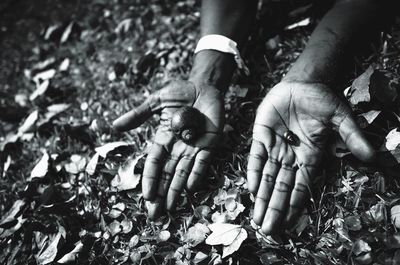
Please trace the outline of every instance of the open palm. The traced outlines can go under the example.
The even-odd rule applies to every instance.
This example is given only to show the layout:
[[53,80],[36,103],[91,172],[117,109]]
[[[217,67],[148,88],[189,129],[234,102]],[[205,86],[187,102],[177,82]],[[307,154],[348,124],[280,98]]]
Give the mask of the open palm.
[[[114,123],[114,127],[121,131],[136,128],[144,122],[154,114],[160,114],[160,125],[157,130],[154,140],[145,162],[142,184],[143,195],[147,203],[150,218],[157,218],[164,209],[172,210],[186,186],[190,191],[197,186],[206,172],[214,150],[218,142],[223,126],[224,113],[222,96],[216,88],[204,85],[196,86],[188,81],[174,81],[152,95],[140,106],[118,118]],[[170,127],[171,118],[175,112],[183,106],[194,107],[204,115],[203,123],[204,133],[195,142],[188,144],[176,138]]]
[[[261,104],[258,109],[253,131],[253,140],[249,157],[248,168],[248,181],[249,189],[256,197],[253,220],[256,224],[260,225],[263,232],[271,234],[282,228],[282,221],[288,229],[301,212],[310,194],[310,184],[318,172],[321,161],[324,157],[324,150],[328,137],[334,130],[338,132],[352,153],[362,160],[372,160],[375,152],[365,139],[351,115],[350,109],[326,86],[321,84],[296,82],[281,82],[270,91]],[[295,134],[295,141],[290,144],[286,141],[284,135],[289,130]]]

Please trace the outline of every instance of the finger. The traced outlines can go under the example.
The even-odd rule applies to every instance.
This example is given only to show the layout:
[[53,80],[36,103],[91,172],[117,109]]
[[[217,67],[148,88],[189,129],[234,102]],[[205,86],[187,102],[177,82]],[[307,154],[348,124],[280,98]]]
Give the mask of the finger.
[[248,188],[251,193],[256,194],[258,190],[260,183],[262,175],[263,168],[265,165],[267,158],[267,152],[263,144],[257,140],[253,140],[252,145],[250,151],[247,169]]
[[164,162],[167,152],[164,146],[157,143],[153,143],[146,159],[143,172],[142,184],[142,188],[143,196],[145,200],[150,200],[154,199],[157,191],[158,185],[158,179],[160,175]]
[[167,196],[166,205],[167,210],[172,210],[175,206],[186,184],[187,180],[192,168],[194,161],[193,157],[188,156],[184,155],[180,160],[177,166],[170,186],[168,192]]
[[176,148],[174,148],[172,152],[171,157],[167,160],[165,164],[164,169],[161,175],[158,187],[157,195],[162,198],[165,199],[172,179],[175,172],[175,169],[178,163],[181,155],[176,153]]
[[196,156],[194,164],[190,174],[188,178],[187,185],[188,190],[192,191],[196,189],[200,184],[209,167],[209,164],[211,160],[211,152],[205,150],[201,150]]
[[354,120],[348,107],[343,104],[338,108],[337,115],[333,118],[333,122],[336,126],[339,133],[344,142],[349,149],[356,157],[365,162],[370,162],[374,160],[375,156],[375,152],[372,146],[367,140],[360,129],[357,124]]
[[279,172],[280,164],[276,159],[270,157],[265,165],[262,173],[262,177],[257,194],[255,200],[254,212],[253,216],[253,220],[256,224],[261,225],[263,221],[273,190],[273,189],[278,172]]
[[173,149],[173,153],[170,158],[166,161],[163,172],[159,178],[158,188],[154,200],[150,201],[147,205],[148,214],[150,219],[156,219],[162,215],[165,209],[165,202],[168,189],[172,179],[172,177],[175,171],[175,168],[179,160],[179,156],[175,155]]
[[164,198],[163,198],[156,196],[154,200],[152,201],[145,201],[145,205],[147,209],[149,219],[154,220],[158,218],[164,213],[165,209],[163,206],[164,206]]
[[268,206],[261,228],[264,233],[269,234],[274,234],[278,231],[283,228],[282,223],[284,217],[286,213],[286,210],[290,200],[290,195],[292,191],[294,185],[295,179],[295,169],[288,164],[283,163],[280,169],[275,183],[273,192],[270,200]]
[[116,119],[113,123],[113,128],[120,131],[125,131],[136,128],[142,124],[151,117],[154,113],[155,106],[158,105],[158,99],[157,101],[158,96],[150,95],[141,105],[126,113],[120,117]]
[[311,195],[311,191],[310,187],[311,181],[310,181],[313,176],[315,176],[316,170],[315,166],[302,166],[296,171],[295,183],[290,199],[289,208],[286,215],[285,224],[286,228],[291,229],[302,212],[304,208],[306,203]]

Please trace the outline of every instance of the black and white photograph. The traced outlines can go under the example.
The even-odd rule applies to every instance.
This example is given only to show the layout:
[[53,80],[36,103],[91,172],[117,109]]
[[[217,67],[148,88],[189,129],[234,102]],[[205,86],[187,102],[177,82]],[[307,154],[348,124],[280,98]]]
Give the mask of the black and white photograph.
[[299,265],[400,265],[400,0],[0,0],[0,265],[11,265]]

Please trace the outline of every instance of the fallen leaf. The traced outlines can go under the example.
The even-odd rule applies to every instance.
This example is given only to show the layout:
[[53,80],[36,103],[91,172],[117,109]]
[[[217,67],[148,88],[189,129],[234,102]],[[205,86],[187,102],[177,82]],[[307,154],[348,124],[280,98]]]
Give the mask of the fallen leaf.
[[27,219],[24,219],[21,214],[12,224],[14,225],[12,227],[6,228],[0,228],[0,238],[4,238],[8,237],[12,235],[21,228],[24,223]]
[[36,165],[31,172],[31,174],[27,181],[30,181],[35,178],[42,178],[47,174],[49,167],[50,158],[47,152],[45,150],[41,159]]
[[53,262],[57,255],[58,251],[66,237],[66,233],[65,228],[59,225],[59,230],[57,234],[52,238],[48,241],[50,243],[44,248],[42,248],[37,257],[36,260],[38,264],[43,265]]
[[133,235],[129,242],[129,247],[132,248],[136,246],[139,242],[140,237],[138,235],[134,235],[134,237]]
[[386,74],[390,75],[390,72],[385,72],[381,70],[377,70],[373,72],[370,78],[370,89],[371,95],[375,98],[381,103],[383,104],[383,107],[392,106],[395,101],[397,100],[398,96],[397,90],[399,85],[394,81],[394,78],[386,75]]
[[394,225],[398,228],[400,228],[400,205],[396,205],[391,208],[391,220]]
[[125,203],[121,202],[118,203],[112,206],[112,208],[109,214],[108,213],[109,217],[110,217],[114,219],[118,218],[123,212],[126,208],[126,207]]
[[399,249],[400,247],[400,233],[396,233],[388,236],[384,239],[385,245],[388,249]]
[[5,213],[1,219],[0,223],[0,227],[7,223],[15,220],[20,213],[22,208],[25,206],[26,202],[24,200],[18,199],[20,200],[16,200],[11,208]]
[[381,202],[380,202],[375,205],[374,205],[366,212],[368,216],[369,216],[376,222],[382,222],[385,218],[385,205]]
[[205,260],[209,257],[208,255],[200,251],[199,252],[198,251],[193,259],[193,263],[196,264],[200,263]]
[[158,235],[156,240],[158,241],[156,242],[163,242],[167,241],[170,237],[171,235],[169,231],[165,230],[161,231]]
[[352,231],[358,231],[362,228],[361,221],[359,217],[360,216],[352,215],[350,216],[346,216],[348,217],[344,218],[344,221],[348,229]]
[[182,236],[181,240],[186,243],[190,245],[192,247],[194,247],[201,243],[206,239],[206,234],[210,233],[210,229],[205,225],[201,223],[196,223],[196,224],[188,229],[186,233]]
[[74,27],[74,22],[70,22],[66,28],[65,29],[61,37],[60,42],[61,43],[63,43],[67,41],[72,31],[73,25]]
[[70,60],[67,58],[65,58],[61,63],[59,66],[59,70],[60,72],[64,72],[68,70],[70,64]]
[[56,262],[60,264],[65,264],[75,262],[77,259],[80,253],[82,252],[84,245],[81,241],[80,241],[76,243],[74,249],[65,255]]
[[285,30],[291,30],[299,27],[303,27],[307,26],[311,23],[311,19],[309,18],[310,17],[306,18],[298,22],[292,24],[285,27]]
[[108,230],[112,236],[114,236],[120,233],[122,230],[120,222],[116,220],[115,220],[108,225]]
[[125,162],[123,166],[120,167],[118,171],[118,175],[115,176],[111,182],[111,185],[121,191],[126,190],[134,189],[138,185],[140,180],[141,174],[135,174],[135,168],[138,162],[143,156],[143,155],[137,156],[139,157],[129,159]]
[[127,33],[129,30],[132,24],[132,19],[130,18],[126,18],[128,19],[125,19],[118,23],[117,27],[115,28],[115,32],[119,34],[123,33]]
[[117,148],[124,146],[129,146],[130,144],[126,142],[120,141],[116,142],[114,142],[108,143],[100,147],[97,147],[95,150],[101,157],[106,158],[107,154],[112,151],[116,149]]
[[65,170],[69,173],[73,174],[77,174],[85,170],[85,169],[87,162],[86,158],[87,157],[76,154],[72,154],[70,158],[71,162],[64,165]]
[[133,228],[133,222],[131,220],[125,219],[121,221],[122,233],[127,234],[131,232]]
[[30,95],[29,100],[32,101],[33,101],[38,97],[44,94],[47,90],[50,84],[50,81],[48,80],[44,80],[42,83],[38,84],[36,90]]
[[396,149],[400,144],[400,133],[398,130],[398,128],[396,128],[392,130],[387,134],[384,144],[385,148],[389,151],[392,151]]
[[95,172],[99,158],[99,153],[96,153],[91,159],[87,165],[86,167],[86,171],[89,175],[93,175]]
[[222,213],[218,211],[214,212],[211,216],[211,219],[213,223],[226,223],[228,221],[228,217],[226,212],[222,212]]
[[353,248],[352,252],[357,256],[361,254],[362,253],[366,253],[371,251],[371,248],[368,243],[361,239],[357,239],[359,240],[356,240],[353,246]]
[[39,127],[47,123],[53,118],[59,114],[63,112],[68,109],[71,105],[69,104],[62,103],[58,104],[55,104],[51,105],[46,108],[46,113],[45,113],[43,118],[42,118],[37,122],[37,126]]
[[361,255],[356,257],[355,260],[357,263],[358,264],[364,265],[371,264],[373,260],[372,257],[371,253],[369,252],[367,253],[361,254]]
[[5,177],[8,170],[12,162],[11,156],[9,155],[8,155],[6,160],[3,165],[3,170],[2,175],[3,179]]
[[49,26],[46,31],[44,37],[45,40],[48,40],[52,37],[53,33],[57,31],[60,27],[59,25],[51,25],[53,26]]
[[37,121],[39,117],[39,111],[37,110],[35,110],[26,118],[24,122],[18,129],[18,134],[21,135],[25,133],[29,132],[33,130]]
[[209,206],[205,205],[201,205],[197,207],[196,207],[194,211],[194,216],[199,219],[205,218],[209,217],[208,216],[211,212],[211,208]]
[[360,103],[363,103],[370,102],[371,98],[371,96],[369,90],[370,78],[374,71],[374,67],[370,66],[366,71],[354,80],[351,86],[349,98],[349,102],[354,106]]
[[242,243],[247,237],[247,232],[245,229],[241,228],[239,233],[232,243],[229,245],[223,247],[223,253],[222,258],[224,258],[228,256],[237,251],[240,247]]
[[378,116],[381,112],[380,110],[373,110],[369,111],[365,113],[360,114],[359,116],[364,117],[368,124],[371,124]]
[[54,69],[50,69],[36,74],[32,79],[38,86],[40,83],[50,79],[54,77],[56,73],[56,70]]
[[233,253],[238,250],[243,241],[247,238],[247,231],[239,225],[230,224],[222,223],[214,223],[216,224],[211,224],[207,227],[213,232],[206,238],[206,244],[211,245],[224,245],[223,252],[223,258]]

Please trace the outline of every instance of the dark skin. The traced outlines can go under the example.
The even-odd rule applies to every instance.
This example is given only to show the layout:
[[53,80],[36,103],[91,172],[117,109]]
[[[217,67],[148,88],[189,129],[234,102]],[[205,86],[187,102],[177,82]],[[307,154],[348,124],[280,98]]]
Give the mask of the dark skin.
[[[283,221],[289,229],[301,213],[310,195],[310,187],[314,178],[318,175],[328,137],[335,132],[339,133],[351,152],[362,161],[370,161],[374,160],[374,150],[364,137],[354,121],[349,108],[336,94],[334,83],[345,58],[357,42],[357,38],[369,36],[368,29],[384,10],[375,0],[349,0],[338,2],[324,17],[312,35],[305,50],[280,83],[273,87],[258,108],[253,131],[253,138],[248,165],[248,188],[256,197],[253,219],[266,234],[273,234],[281,228]],[[114,122],[114,128],[121,130],[127,130],[135,128],[156,113],[161,114],[161,122],[145,164],[142,187],[150,218],[158,218],[164,210],[173,210],[183,189],[194,190],[204,177],[220,137],[224,122],[223,93],[228,86],[234,70],[236,66],[232,55],[206,49],[196,54],[193,67],[188,81],[176,81],[152,95],[142,106],[122,116]],[[201,26],[201,35],[220,34],[235,40],[240,45],[244,43],[256,11],[257,1],[203,0]],[[182,106],[193,106],[206,116],[206,133],[191,145],[174,138],[169,126],[169,120],[175,111]],[[300,141],[295,145],[289,145],[282,137],[288,129],[294,132]]]

